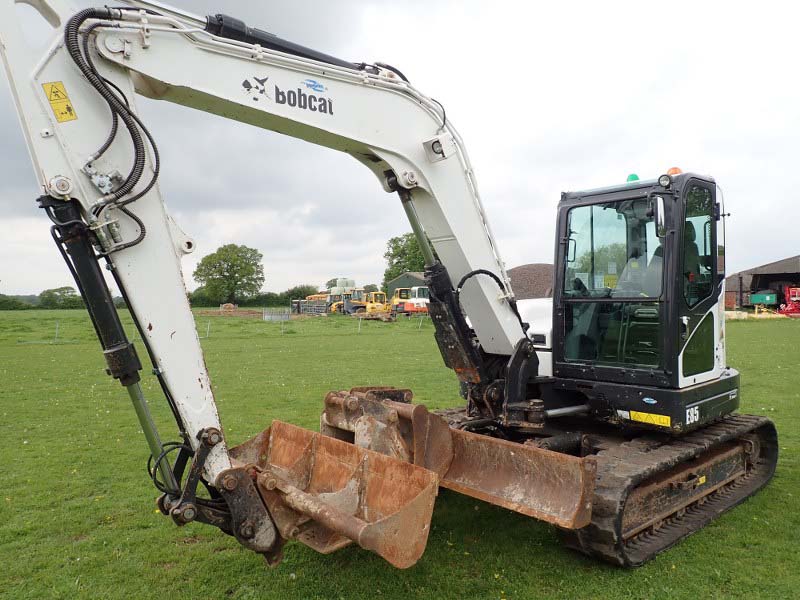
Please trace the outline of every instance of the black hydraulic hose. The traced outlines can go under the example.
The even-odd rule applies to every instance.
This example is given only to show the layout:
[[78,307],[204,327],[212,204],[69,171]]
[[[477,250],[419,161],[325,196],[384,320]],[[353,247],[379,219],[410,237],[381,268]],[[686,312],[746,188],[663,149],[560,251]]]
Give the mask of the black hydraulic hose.
[[132,241],[113,247],[110,251],[101,253],[102,256],[107,256],[113,253],[130,248],[139,244],[146,236],[146,227],[141,219],[121,204],[119,205],[119,210],[135,222],[140,230],[139,235]]
[[89,82],[100,94],[124,123],[130,134],[134,146],[135,162],[128,177],[119,189],[111,195],[118,200],[129,194],[137,184],[144,173],[146,156],[144,140],[138,127],[136,121],[122,102],[113,92],[82,55],[79,35],[81,26],[87,19],[112,19],[112,13],[110,9],[89,8],[79,12],[69,20],[65,28],[64,38],[66,49],[75,63]]
[[122,281],[119,277],[116,269],[110,259],[106,255],[105,259],[110,267],[109,270],[125,303],[129,310],[130,315],[135,327],[139,332],[142,342],[149,357],[159,384],[171,410],[174,418],[180,429],[180,434],[186,443],[188,443],[188,437],[186,433],[186,428],[177,406],[164,378],[162,373],[158,368],[158,362],[144,332],[144,330],[133,308],[125,287]]
[[[98,150],[93,153],[92,160],[99,158],[106,152],[113,142],[117,135],[119,118],[113,107],[109,106],[111,110],[112,120],[112,126],[107,138]],[[102,23],[94,23],[83,32],[83,43],[82,43],[84,58],[89,65],[93,72],[98,73],[91,56],[89,46],[90,35],[94,30],[102,25]],[[102,78],[105,83],[110,83],[104,78]]]
[[130,113],[131,116],[143,131],[149,142],[153,152],[153,174],[147,185],[139,192],[134,196],[117,203],[118,206],[124,206],[136,201],[149,192],[155,186],[160,174],[160,154],[154,139],[137,115]]
[[437,100],[433,98],[430,98],[431,101],[435,103],[441,108],[442,112],[442,120],[441,131],[442,129],[443,131],[447,124],[447,116],[446,111],[442,103]]
[[461,279],[455,289],[455,295],[456,301],[458,304],[461,291],[467,280],[477,275],[486,275],[493,279],[504,293],[508,292],[507,288],[500,278],[494,273],[485,269],[477,269],[465,274]]
[[[154,139],[139,117],[131,111],[129,102],[123,91],[112,82],[100,76],[103,82],[114,89],[119,95],[120,99],[124,102],[126,110],[146,136],[153,151],[153,175],[147,186],[133,197],[114,204],[118,206],[124,206],[138,200],[151,190],[160,175],[160,154]],[[96,28],[102,26],[102,22],[91,25],[84,33],[83,46],[85,58],[95,74],[99,75],[89,52],[88,42],[90,33]],[[116,134],[117,124],[117,113],[112,110],[114,122],[108,139],[101,149],[96,154],[96,158],[108,149]],[[117,248],[113,251],[117,251],[124,248]],[[135,219],[129,212],[125,211],[130,216]],[[140,239],[131,245],[136,245]]]
[[405,83],[410,83],[408,78],[398,69],[386,63],[380,62],[375,62],[374,65],[391,71],[398,75]]
[[[460,305],[460,294],[464,284],[471,278],[478,275],[484,275],[488,276],[494,280],[503,293],[508,294],[508,289],[501,279],[494,273],[485,269],[476,269],[464,275],[459,282],[455,290],[455,300],[457,305]],[[527,327],[519,313],[515,300],[511,299],[510,298],[509,303],[514,313],[518,319],[523,331],[527,331]]]
[[[104,24],[95,22],[83,32],[82,53],[74,54],[74,47],[69,42],[78,42],[81,24],[91,18],[109,18],[112,12],[107,9],[87,9],[74,16],[68,24],[65,33],[65,39],[69,53],[89,81],[108,103],[112,113],[112,129],[103,145],[94,155],[95,159],[103,154],[112,144],[118,129],[118,119],[122,119],[131,134],[134,143],[135,157],[134,164],[128,177],[121,187],[113,194],[114,199],[120,202],[108,202],[94,211],[95,216],[99,216],[105,206],[112,204],[122,207],[138,200],[150,191],[154,186],[160,173],[160,156],[155,140],[139,118],[130,109],[129,103],[123,92],[115,85],[100,75],[95,66],[89,50],[89,40],[91,32]],[[134,196],[120,201],[125,195],[129,194],[140,180],[144,170],[146,159],[144,143],[140,132],[145,134],[152,148],[154,165],[152,177],[146,186]],[[115,252],[135,246],[143,240],[146,234],[146,229],[142,221],[130,211],[121,208],[122,212],[137,223],[140,229],[140,235],[133,241],[116,247],[111,251]],[[119,96],[111,91],[112,86]]]

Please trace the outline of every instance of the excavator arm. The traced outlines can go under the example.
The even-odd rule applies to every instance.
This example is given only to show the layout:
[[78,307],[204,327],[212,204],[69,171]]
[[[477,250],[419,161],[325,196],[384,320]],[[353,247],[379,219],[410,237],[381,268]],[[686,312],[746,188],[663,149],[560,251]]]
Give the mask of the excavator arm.
[[[287,52],[298,48],[290,43],[283,51],[210,33],[214,31],[244,38],[234,19],[198,19],[145,2],[131,2],[131,10],[99,10],[69,22],[74,12],[61,0],[34,3],[66,36],[59,34],[42,61],[34,61],[17,25],[13,1],[3,2],[2,26],[5,59],[23,127],[43,192],[57,199],[71,198],[99,238],[145,336],[145,340],[192,438],[203,426],[219,426],[180,271],[180,257],[195,251],[194,241],[180,231],[166,212],[157,183],[146,190],[160,166],[135,108],[135,94],[177,103],[348,153],[372,170],[388,191],[397,191],[432,266],[439,262],[449,276],[445,288],[467,276],[487,271],[495,277],[471,277],[458,297],[484,353],[509,357],[524,335],[505,272],[482,207],[473,171],[461,140],[442,107],[386,67],[322,61],[325,56],[309,51],[313,58]],[[112,95],[123,94],[118,102],[129,104],[138,143],[131,144],[121,115],[115,140],[100,157],[93,157],[108,137],[115,110],[79,66],[82,61],[95,70]],[[210,455],[211,477],[227,465],[222,447]],[[125,195],[118,190],[136,163],[142,175]],[[219,201],[234,204],[247,182],[230,187],[230,196]],[[65,41],[73,25],[73,48]],[[473,352],[463,342],[461,352]]]
[[[74,9],[66,0],[26,0],[56,29],[51,44],[41,59],[30,50],[16,14],[16,0],[0,1],[0,38],[5,66],[41,191],[39,202],[53,221],[53,236],[79,286],[104,349],[110,373],[128,389],[154,459],[154,479],[164,492],[159,507],[180,524],[196,519],[215,524],[251,548],[276,560],[281,540],[296,537],[324,552],[354,540],[400,566],[412,564],[423,548],[437,481],[435,472],[277,422],[259,438],[233,451],[227,447],[183,282],[181,259],[197,247],[169,216],[156,181],[162,168],[155,139],[137,114],[136,95],[168,101],[345,152],[374,172],[387,192],[397,192],[425,254],[436,335],[446,363],[456,370],[475,402],[492,403],[522,391],[536,363],[478,194],[475,176],[461,139],[440,104],[416,90],[399,71],[381,64],[352,64],[285,41],[225,16],[201,18],[152,2],[128,1],[123,8]],[[123,293],[161,386],[179,425],[183,441],[171,446],[160,441],[140,385],[141,358],[123,331],[100,267],[103,262]],[[234,203],[250,182],[235,182],[219,204]],[[212,497],[203,501],[195,494],[199,482],[208,485]],[[411,547],[400,539],[410,529],[420,530]],[[390,481],[403,481],[402,489],[391,489]],[[191,172],[185,178],[201,178],[209,175]],[[178,452],[173,468],[167,455]],[[190,130],[183,142],[193,145]],[[318,529],[303,527],[310,519]]]

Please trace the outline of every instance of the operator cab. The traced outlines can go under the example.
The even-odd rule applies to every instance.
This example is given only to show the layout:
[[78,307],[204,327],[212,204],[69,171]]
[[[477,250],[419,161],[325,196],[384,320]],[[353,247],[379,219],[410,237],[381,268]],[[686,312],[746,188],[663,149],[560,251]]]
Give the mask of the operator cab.
[[595,406],[604,405],[609,420],[631,421],[678,430],[694,427],[738,407],[738,373],[726,366],[724,328],[724,229],[717,186],[711,177],[679,172],[649,181],[634,181],[620,186],[563,194],[559,207],[553,310],[553,374],[557,388],[584,392]]

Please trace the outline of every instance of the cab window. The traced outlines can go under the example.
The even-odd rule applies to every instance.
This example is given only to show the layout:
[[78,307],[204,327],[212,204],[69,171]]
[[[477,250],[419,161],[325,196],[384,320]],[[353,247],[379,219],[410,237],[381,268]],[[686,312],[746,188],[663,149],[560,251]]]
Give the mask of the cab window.
[[638,198],[572,208],[568,215],[568,234],[564,268],[565,329],[564,358],[568,361],[589,362],[612,366],[654,367],[661,364],[663,331],[660,308],[664,265],[662,240],[656,235],[655,220],[650,199]]
[[693,307],[711,295],[714,287],[713,277],[715,256],[713,235],[715,219],[715,208],[712,193],[708,188],[694,184],[688,191],[686,199],[686,214],[683,229],[683,253],[682,268],[684,295],[687,305]]
[[656,235],[654,218],[649,199],[644,198],[573,208],[569,214],[569,234],[565,268],[564,291],[567,298],[660,298],[662,289],[663,253],[661,241]]

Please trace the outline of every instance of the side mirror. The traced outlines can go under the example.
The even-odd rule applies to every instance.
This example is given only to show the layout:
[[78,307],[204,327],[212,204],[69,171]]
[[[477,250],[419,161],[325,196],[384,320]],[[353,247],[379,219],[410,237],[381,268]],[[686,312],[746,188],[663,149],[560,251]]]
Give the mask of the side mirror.
[[666,237],[665,211],[665,204],[663,196],[659,195],[653,195],[651,198],[652,203],[651,207],[656,225],[656,233],[659,238],[663,238]]

